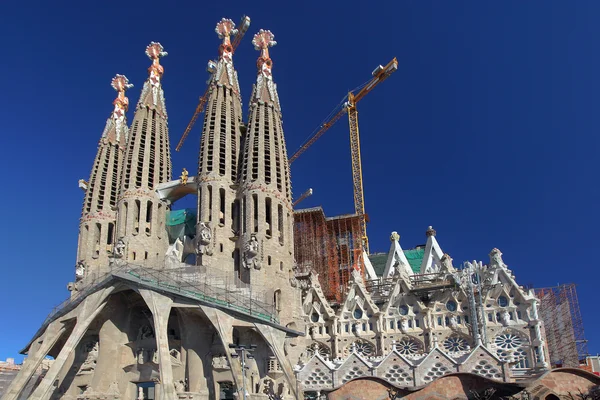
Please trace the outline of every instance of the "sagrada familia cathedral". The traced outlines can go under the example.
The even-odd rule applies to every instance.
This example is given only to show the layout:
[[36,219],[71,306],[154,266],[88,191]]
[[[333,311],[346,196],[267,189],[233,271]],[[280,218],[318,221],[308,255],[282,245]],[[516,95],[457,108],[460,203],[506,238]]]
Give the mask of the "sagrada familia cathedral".
[[[291,180],[279,99],[269,49],[276,44],[272,32],[260,29],[251,42],[260,53],[245,122],[240,87],[234,66],[231,39],[237,30],[231,20],[222,19],[215,29],[221,41],[218,60],[209,63],[210,81],[196,176],[172,177],[167,110],[163,85],[163,45],[153,42],[145,49],[151,63],[130,125],[125,117],[130,103],[125,94],[132,86],[124,75],[115,75],[111,85],[118,92],[101,137],[89,180],[79,182],[85,194],[81,219],[74,281],[67,284],[72,296],[50,314],[23,350],[27,357],[22,369],[2,399],[91,399],[378,399],[557,398],[566,391],[562,383],[578,381],[584,388],[598,383],[582,372],[549,370],[544,334],[534,291],[520,286],[498,249],[491,250],[489,263],[471,262],[456,268],[437,242],[435,229],[429,228],[417,262],[410,250],[402,250],[398,233],[391,233],[391,248],[378,270],[366,255],[364,270],[353,269],[340,291],[342,301],[332,301],[323,290],[322,276],[297,266],[294,244],[294,217],[300,211],[292,208]],[[172,204],[188,194],[197,195],[197,209],[190,213],[172,210]],[[42,377],[33,374],[48,355],[55,360]]]

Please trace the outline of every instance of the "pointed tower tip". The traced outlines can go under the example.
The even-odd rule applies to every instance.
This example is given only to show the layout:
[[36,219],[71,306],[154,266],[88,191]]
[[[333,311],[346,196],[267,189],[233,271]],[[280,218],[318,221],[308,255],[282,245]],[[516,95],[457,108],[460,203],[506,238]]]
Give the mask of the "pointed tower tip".
[[431,226],[429,226],[426,232],[426,235],[427,237],[434,236],[435,238],[436,234],[436,230]]
[[269,48],[274,46],[278,43],[274,39],[274,35],[271,31],[267,30],[260,29],[259,32],[254,35],[252,42],[256,50],[260,50],[261,54],[258,59],[257,64],[258,69],[259,73],[268,78],[272,78],[271,68],[272,70],[272,61],[269,55]]
[[152,60],[152,64],[148,70],[151,81],[154,85],[160,83],[160,79],[164,73],[164,67],[160,63],[160,58],[167,56],[168,54],[164,49],[164,47],[158,42],[152,42],[146,47],[145,54]]
[[129,83],[128,77],[118,74],[111,80],[111,87],[118,93],[117,96],[113,102],[114,107],[113,118],[116,120],[123,117],[125,113],[128,109],[129,101],[125,95],[125,91],[133,87],[134,85]]
[[395,231],[393,231],[390,236],[390,241],[392,242],[396,242],[400,240],[400,235]]
[[232,61],[233,51],[233,47],[230,38],[238,33],[234,22],[230,19],[222,18],[217,24],[215,30],[219,38],[223,40],[223,41],[219,48],[219,58],[229,63]]

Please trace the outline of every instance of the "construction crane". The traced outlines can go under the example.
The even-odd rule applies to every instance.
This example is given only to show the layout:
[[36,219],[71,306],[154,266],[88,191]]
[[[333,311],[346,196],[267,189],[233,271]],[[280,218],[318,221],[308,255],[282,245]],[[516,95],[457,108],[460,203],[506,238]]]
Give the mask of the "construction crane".
[[358,123],[358,113],[356,104],[361,100],[379,84],[388,78],[398,67],[398,63],[396,57],[384,66],[378,66],[372,73],[372,78],[362,86],[348,93],[347,99],[342,108],[324,123],[317,132],[296,151],[289,160],[290,165],[336,122],[346,113],[348,114],[350,135],[350,141],[355,212],[359,216],[361,228],[363,247],[367,254],[369,254],[369,245],[366,230],[366,216],[365,212],[364,201],[360,147],[360,141]]
[[[203,95],[199,98],[199,102],[194,113],[179,142],[176,147],[176,151],[180,150],[183,144],[196,122],[199,116],[204,110],[208,99],[211,86],[208,85]],[[238,32],[237,32],[231,45],[231,53],[233,54],[250,26],[250,18],[244,15],[236,28]],[[214,69],[210,68],[211,62],[209,62],[209,71],[214,71]]]

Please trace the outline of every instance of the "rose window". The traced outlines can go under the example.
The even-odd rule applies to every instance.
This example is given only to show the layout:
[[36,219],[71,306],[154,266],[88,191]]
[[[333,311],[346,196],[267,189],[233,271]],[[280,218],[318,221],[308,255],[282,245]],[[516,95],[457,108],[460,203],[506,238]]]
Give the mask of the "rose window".
[[523,345],[523,340],[518,336],[511,333],[507,333],[496,336],[494,342],[497,347],[501,349],[507,349],[507,350],[519,348]]
[[354,348],[354,351],[358,354],[362,356],[370,356],[374,355],[375,351],[375,350],[374,346],[370,343],[365,341],[356,341],[351,344],[345,348],[346,355],[347,354],[349,354]]
[[453,336],[448,338],[444,341],[443,345],[446,351],[451,352],[457,352],[467,350],[468,346],[468,345],[467,341],[463,338],[461,337]]
[[307,347],[307,353],[309,357],[310,358],[317,354],[324,358],[325,358],[329,357],[330,353],[330,351],[328,347],[323,344],[316,342],[313,343]]
[[395,348],[400,354],[405,355],[411,355],[415,354],[419,351],[419,347],[420,347],[414,340],[410,339],[403,339],[396,343],[395,344]]

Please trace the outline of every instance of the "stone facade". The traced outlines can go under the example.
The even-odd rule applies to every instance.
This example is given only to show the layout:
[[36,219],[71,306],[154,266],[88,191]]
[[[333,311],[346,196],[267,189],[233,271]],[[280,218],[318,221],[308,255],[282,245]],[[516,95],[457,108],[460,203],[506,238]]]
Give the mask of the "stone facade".
[[[430,226],[420,266],[411,265],[394,231],[385,267],[377,272],[367,257],[364,271],[354,270],[349,285],[340,288],[340,303],[326,298],[317,275],[295,266],[291,182],[277,88],[273,79],[269,48],[275,44],[272,32],[260,30],[252,42],[260,52],[257,78],[251,95],[247,130],[242,121],[242,109],[230,38],[236,31],[232,21],[223,19],[215,29],[223,41],[216,62],[210,64],[211,79],[197,176],[171,181],[171,162],[160,58],[166,55],[160,43],[150,43],[145,52],[153,62],[136,108],[129,137],[124,118],[126,78],[118,78],[115,111],[107,123],[86,193],[79,244],[76,283],[70,285],[73,296],[46,319],[23,351],[29,356],[1,400],[96,399],[298,399],[305,398],[368,399],[406,398],[410,399],[481,398],[488,389],[508,397],[526,389],[536,396],[560,396],[577,387],[589,391],[598,381],[586,373],[567,370],[548,372],[546,347],[534,292],[519,286],[498,249],[491,250],[489,263],[470,262],[457,269],[437,241],[435,231]],[[170,237],[166,227],[167,211],[181,193],[198,193],[197,225],[188,232]],[[42,377],[35,373],[48,354],[56,359]],[[100,227],[96,236],[87,233],[95,225]],[[197,256],[194,262],[185,259],[191,252]]]

